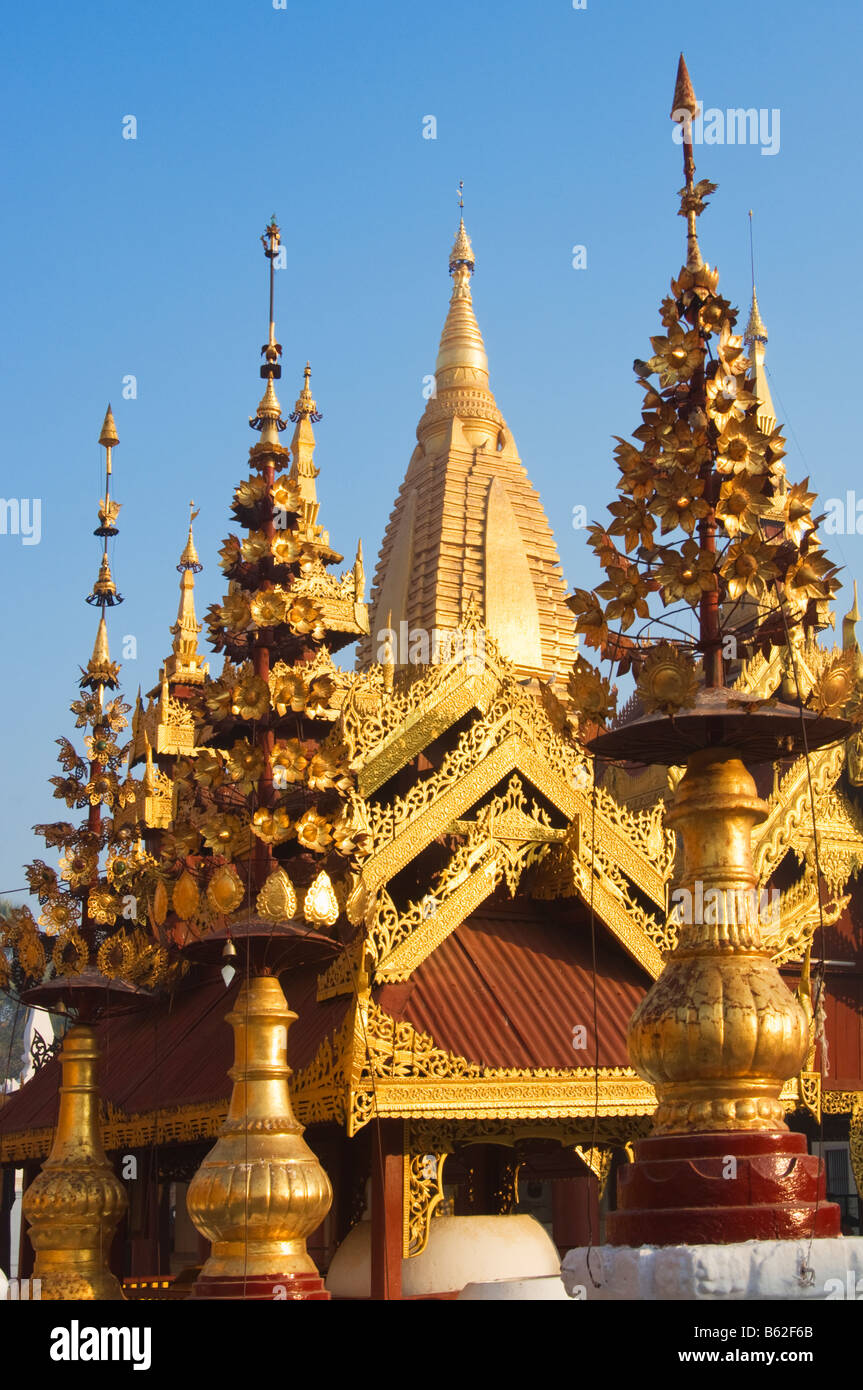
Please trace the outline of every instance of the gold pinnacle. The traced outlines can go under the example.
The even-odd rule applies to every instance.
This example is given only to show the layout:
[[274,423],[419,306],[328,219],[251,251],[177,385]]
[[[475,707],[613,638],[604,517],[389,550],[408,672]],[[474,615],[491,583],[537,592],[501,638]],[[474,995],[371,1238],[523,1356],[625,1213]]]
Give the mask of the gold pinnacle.
[[98,443],[106,448],[110,448],[120,444],[110,403],[109,404],[104,419]]
[[681,121],[680,111],[688,111],[693,119],[697,118],[700,108],[696,98],[683,53],[680,53],[672,107],[670,115],[672,120]]

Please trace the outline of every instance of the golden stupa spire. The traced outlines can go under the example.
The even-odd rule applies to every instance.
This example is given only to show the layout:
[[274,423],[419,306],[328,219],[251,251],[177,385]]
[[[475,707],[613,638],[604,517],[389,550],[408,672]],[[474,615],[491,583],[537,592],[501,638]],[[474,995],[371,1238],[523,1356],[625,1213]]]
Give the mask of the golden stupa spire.
[[[522,678],[547,680],[568,670],[575,656],[574,622],[567,606],[557,546],[537,492],[533,488],[489,384],[488,359],[471,300],[471,281],[476,259],[465,227],[460,185],[458,229],[448,262],[453,288],[424,412],[417,427],[417,443],[388,523],[376,568],[370,601],[372,634],[394,625],[396,631],[454,631],[462,626],[466,599],[472,591],[479,596],[482,623],[505,657],[512,660]],[[378,661],[379,636],[362,642],[357,656],[361,667]],[[409,658],[400,641],[392,657],[401,666]]]
[[166,680],[173,682],[200,684],[208,672],[208,664],[203,661],[198,651],[197,640],[203,625],[197,622],[194,601],[194,576],[202,570],[193,538],[193,523],[199,512],[190,501],[190,515],[187,541],[176,568],[181,573],[179,606],[176,623],[170,629],[173,636],[172,656],[168,657],[164,665],[164,675]]
[[694,183],[695,166],[693,153],[691,123],[698,117],[700,110],[682,52],[679,61],[670,119],[682,125],[682,140],[684,155],[685,188],[681,190],[682,202],[680,212],[687,220],[687,269],[698,270],[703,264],[697,237],[696,220],[702,202]]
[[274,307],[274,290],[275,260],[279,253],[280,241],[280,230],[276,222],[274,214],[261,239],[265,254],[269,261],[269,309],[268,340],[261,350],[265,360],[260,369],[260,375],[267,380],[265,392],[259,404],[256,416],[250,418],[250,425],[261,432],[262,442],[277,443],[279,433],[286,429],[286,422],[281,417],[281,407],[275,392],[273,382],[281,376],[280,358],[283,351],[275,336]]
[[112,471],[112,450],[120,443],[111,408],[109,403],[104,419],[98,442],[105,449],[105,495],[99,501],[98,514],[99,524],[93,533],[103,541],[98,575],[92,590],[86,599],[87,604],[100,607],[100,617],[92,655],[87,667],[82,669],[81,686],[101,692],[103,688],[116,688],[120,665],[111,662],[104,609],[124,602],[112,577],[107,551],[108,540],[118,534],[115,523],[121,506],[110,497],[110,486]]
[[752,365],[752,374],[754,382],[754,393],[759,403],[758,424],[765,433],[770,434],[776,428],[777,418],[766,374],[766,344],[768,340],[768,333],[760,312],[755,288],[752,210],[749,215],[751,272],[752,276],[751,311],[744,335],[744,340]]
[[311,369],[308,360],[304,372],[304,384],[289,418],[296,424],[290,446],[291,459],[290,480],[296,482],[301,500],[307,504],[317,504],[315,480],[319,473],[314,464],[315,439],[312,424],[319,421],[322,417],[312,396],[310,386]]
[[[856,625],[861,616],[858,603],[858,593],[857,580],[853,581],[853,604],[848,613],[844,616],[842,626],[842,644],[843,650],[853,652],[859,658],[861,653],[856,633]],[[858,665],[863,664],[858,660]]]
[[447,318],[442,332],[435,370],[436,393],[468,383],[485,389],[493,406],[495,401],[488,390],[488,361],[481,332],[473,310],[470,282],[475,268],[475,260],[472,245],[464,225],[463,210],[463,185],[459,183],[460,222],[449,258],[448,269],[454,281]]

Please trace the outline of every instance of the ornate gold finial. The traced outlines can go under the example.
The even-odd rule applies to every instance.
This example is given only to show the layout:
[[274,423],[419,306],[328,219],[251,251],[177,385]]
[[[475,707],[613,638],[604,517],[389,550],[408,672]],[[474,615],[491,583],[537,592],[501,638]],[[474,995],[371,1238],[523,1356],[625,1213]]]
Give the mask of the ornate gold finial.
[[692,143],[692,121],[697,118],[700,110],[688,72],[683,54],[681,52],[678,68],[671,114],[671,119],[682,126],[685,186],[680,192],[681,199],[680,214],[687,219],[687,269],[696,271],[702,267],[703,261],[697,239],[696,220],[705,207],[705,195],[714,191],[715,186],[705,179],[696,186],[694,182],[695,167]]
[[463,218],[461,218],[455,240],[450,254],[449,265],[449,272],[454,275],[459,266],[465,266],[471,274],[475,268],[475,260],[471,242],[466,231]]
[[193,538],[193,522],[199,514],[199,509],[195,509],[194,502],[190,501],[190,516],[187,542],[177,566],[178,571],[191,571],[195,573],[200,573],[203,567],[200,562]]
[[296,401],[294,409],[288,418],[295,423],[304,417],[316,423],[322,419],[322,414],[318,411],[316,402],[312,397],[309,384],[311,372],[310,365],[308,361],[304,370],[304,384],[299,396]]
[[107,554],[103,552],[100,563],[99,573],[91,593],[87,598],[87,603],[103,606],[112,606],[122,600],[118,594],[111,572]]
[[748,345],[755,341],[766,343],[768,339],[768,333],[761,317],[754,284],[753,285],[752,292],[751,311],[744,336],[744,340]]
[[265,360],[260,369],[260,374],[267,382],[266,390],[259,404],[256,416],[248,418],[251,427],[260,431],[273,442],[276,432],[282,432],[288,423],[281,418],[281,408],[273,386],[273,381],[280,378],[282,369],[279,360],[282,354],[282,348],[275,338],[274,309],[274,292],[275,260],[279,253],[280,241],[280,230],[273,215],[261,239],[265,254],[269,261],[269,323],[268,340],[261,350]]
[[110,402],[106,411],[98,443],[107,449],[109,449],[119,444],[119,440]]
[[82,678],[79,683],[82,688],[89,688],[95,691],[101,686],[111,689],[117,688],[120,665],[110,660],[107,627],[103,608],[101,613],[92,655],[86,668],[82,668]]

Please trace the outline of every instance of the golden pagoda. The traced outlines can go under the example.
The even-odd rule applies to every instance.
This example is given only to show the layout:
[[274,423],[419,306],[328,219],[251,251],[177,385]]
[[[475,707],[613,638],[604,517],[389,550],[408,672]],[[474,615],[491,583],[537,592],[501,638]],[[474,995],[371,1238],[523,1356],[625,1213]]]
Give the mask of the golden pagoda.
[[489,384],[488,358],[472,304],[471,282],[475,266],[474,252],[462,218],[448,261],[454,286],[436,360],[433,388],[417,428],[417,443],[385,532],[370,601],[372,637],[358,648],[362,666],[381,659],[386,633],[390,628],[397,667],[433,656],[434,634],[458,628],[470,602],[504,657],[513,662],[521,678],[553,680],[570,670],[576,647],[572,617],[565,605],[566,593],[553,534]]

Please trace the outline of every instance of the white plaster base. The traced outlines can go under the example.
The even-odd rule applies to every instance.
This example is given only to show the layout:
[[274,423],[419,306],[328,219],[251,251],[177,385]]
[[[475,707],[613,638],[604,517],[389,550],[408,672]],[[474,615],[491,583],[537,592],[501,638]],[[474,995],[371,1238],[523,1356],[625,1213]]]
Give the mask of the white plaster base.
[[572,1298],[599,1300],[707,1301],[714,1300],[863,1300],[863,1237],[824,1239],[810,1241],[753,1241],[723,1245],[617,1247],[608,1245],[570,1250],[564,1258],[561,1273],[567,1291]]
[[560,1276],[541,1276],[532,1278],[467,1284],[457,1297],[457,1301],[570,1301]]

